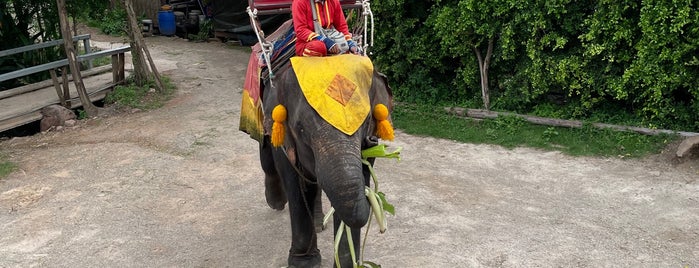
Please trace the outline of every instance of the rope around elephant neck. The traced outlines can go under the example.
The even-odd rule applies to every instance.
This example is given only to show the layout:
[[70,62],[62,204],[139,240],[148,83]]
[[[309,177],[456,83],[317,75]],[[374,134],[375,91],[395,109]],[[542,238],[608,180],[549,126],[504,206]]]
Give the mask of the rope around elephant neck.
[[[296,164],[291,164],[291,160],[290,162],[291,166],[292,166],[300,178],[305,182],[311,184],[318,184],[318,182],[316,181],[312,181],[303,175],[303,174]],[[284,154],[287,158],[288,159],[290,159],[288,153],[285,146],[281,146],[281,149]]]

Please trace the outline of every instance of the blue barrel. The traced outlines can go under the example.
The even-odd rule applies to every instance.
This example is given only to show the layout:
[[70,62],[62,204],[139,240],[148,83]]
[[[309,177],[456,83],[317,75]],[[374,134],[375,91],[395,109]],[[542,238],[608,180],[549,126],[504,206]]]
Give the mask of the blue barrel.
[[175,34],[176,30],[175,17],[172,11],[171,10],[167,10],[165,11],[159,11],[158,15],[159,23],[159,30],[161,34],[162,35],[171,36]]

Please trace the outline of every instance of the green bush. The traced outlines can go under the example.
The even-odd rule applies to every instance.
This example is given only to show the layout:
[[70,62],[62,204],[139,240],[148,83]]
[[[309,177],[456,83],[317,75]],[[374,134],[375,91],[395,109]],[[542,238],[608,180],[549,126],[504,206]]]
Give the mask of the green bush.
[[88,26],[99,28],[103,33],[110,35],[117,36],[122,36],[126,34],[127,28],[127,17],[126,12],[123,8],[119,7],[120,8],[108,9],[104,10],[96,16],[92,16],[88,15]]
[[581,119],[615,119],[636,125],[699,132],[699,17],[699,8],[690,1],[669,2],[657,1],[623,1],[601,0],[583,2],[568,0],[536,0],[527,2],[459,0],[396,0],[372,2],[378,28],[375,62],[389,77],[397,100],[418,103],[468,103],[479,109],[483,105],[472,101],[480,99],[480,75],[478,53],[483,58],[492,39],[492,55],[488,69],[491,109],[523,113],[544,113],[548,116]]
[[430,1],[395,0],[397,1],[380,1],[372,2],[372,8],[377,18],[376,25],[376,35],[377,41],[373,49],[375,60],[378,70],[384,73],[389,77],[389,81],[402,81],[402,83],[392,83],[396,100],[423,103],[433,103],[442,102],[446,99],[456,101],[468,95],[465,89],[457,89],[454,82],[451,78],[456,72],[453,66],[454,57],[442,55],[440,43],[435,41],[431,28],[426,25],[429,15]]

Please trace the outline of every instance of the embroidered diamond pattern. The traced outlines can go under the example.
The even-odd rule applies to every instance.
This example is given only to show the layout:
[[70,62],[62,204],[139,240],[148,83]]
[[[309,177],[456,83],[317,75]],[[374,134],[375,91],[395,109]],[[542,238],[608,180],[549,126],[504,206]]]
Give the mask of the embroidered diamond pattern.
[[357,89],[357,85],[353,82],[340,74],[336,74],[330,84],[325,93],[344,106],[348,103],[353,94]]

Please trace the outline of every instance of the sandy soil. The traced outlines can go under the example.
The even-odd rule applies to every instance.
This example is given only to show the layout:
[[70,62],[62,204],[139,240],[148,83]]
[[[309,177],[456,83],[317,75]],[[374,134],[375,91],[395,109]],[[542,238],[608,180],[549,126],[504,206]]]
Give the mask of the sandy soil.
[[[241,94],[249,49],[221,43],[191,43],[177,38],[149,37],[147,41],[160,69],[170,76],[178,87],[177,95],[163,108],[152,111],[113,114],[80,122],[77,127],[0,142],[0,147],[20,169],[0,181],[0,267],[284,267],[290,240],[288,212],[269,209],[264,200],[263,175],[259,165],[256,142],[237,129]],[[382,179],[382,189],[396,206],[396,216],[389,217],[389,230],[383,235],[371,229],[365,258],[388,267],[699,267],[699,165],[696,159],[678,162],[665,154],[639,159],[572,157],[558,153],[522,148],[511,150],[496,146],[468,144],[404,134],[399,130],[392,146],[404,147],[402,161],[377,160],[377,169]],[[331,267],[331,232],[320,233],[320,245],[325,267]],[[120,38],[93,37],[107,43],[120,42]]]

